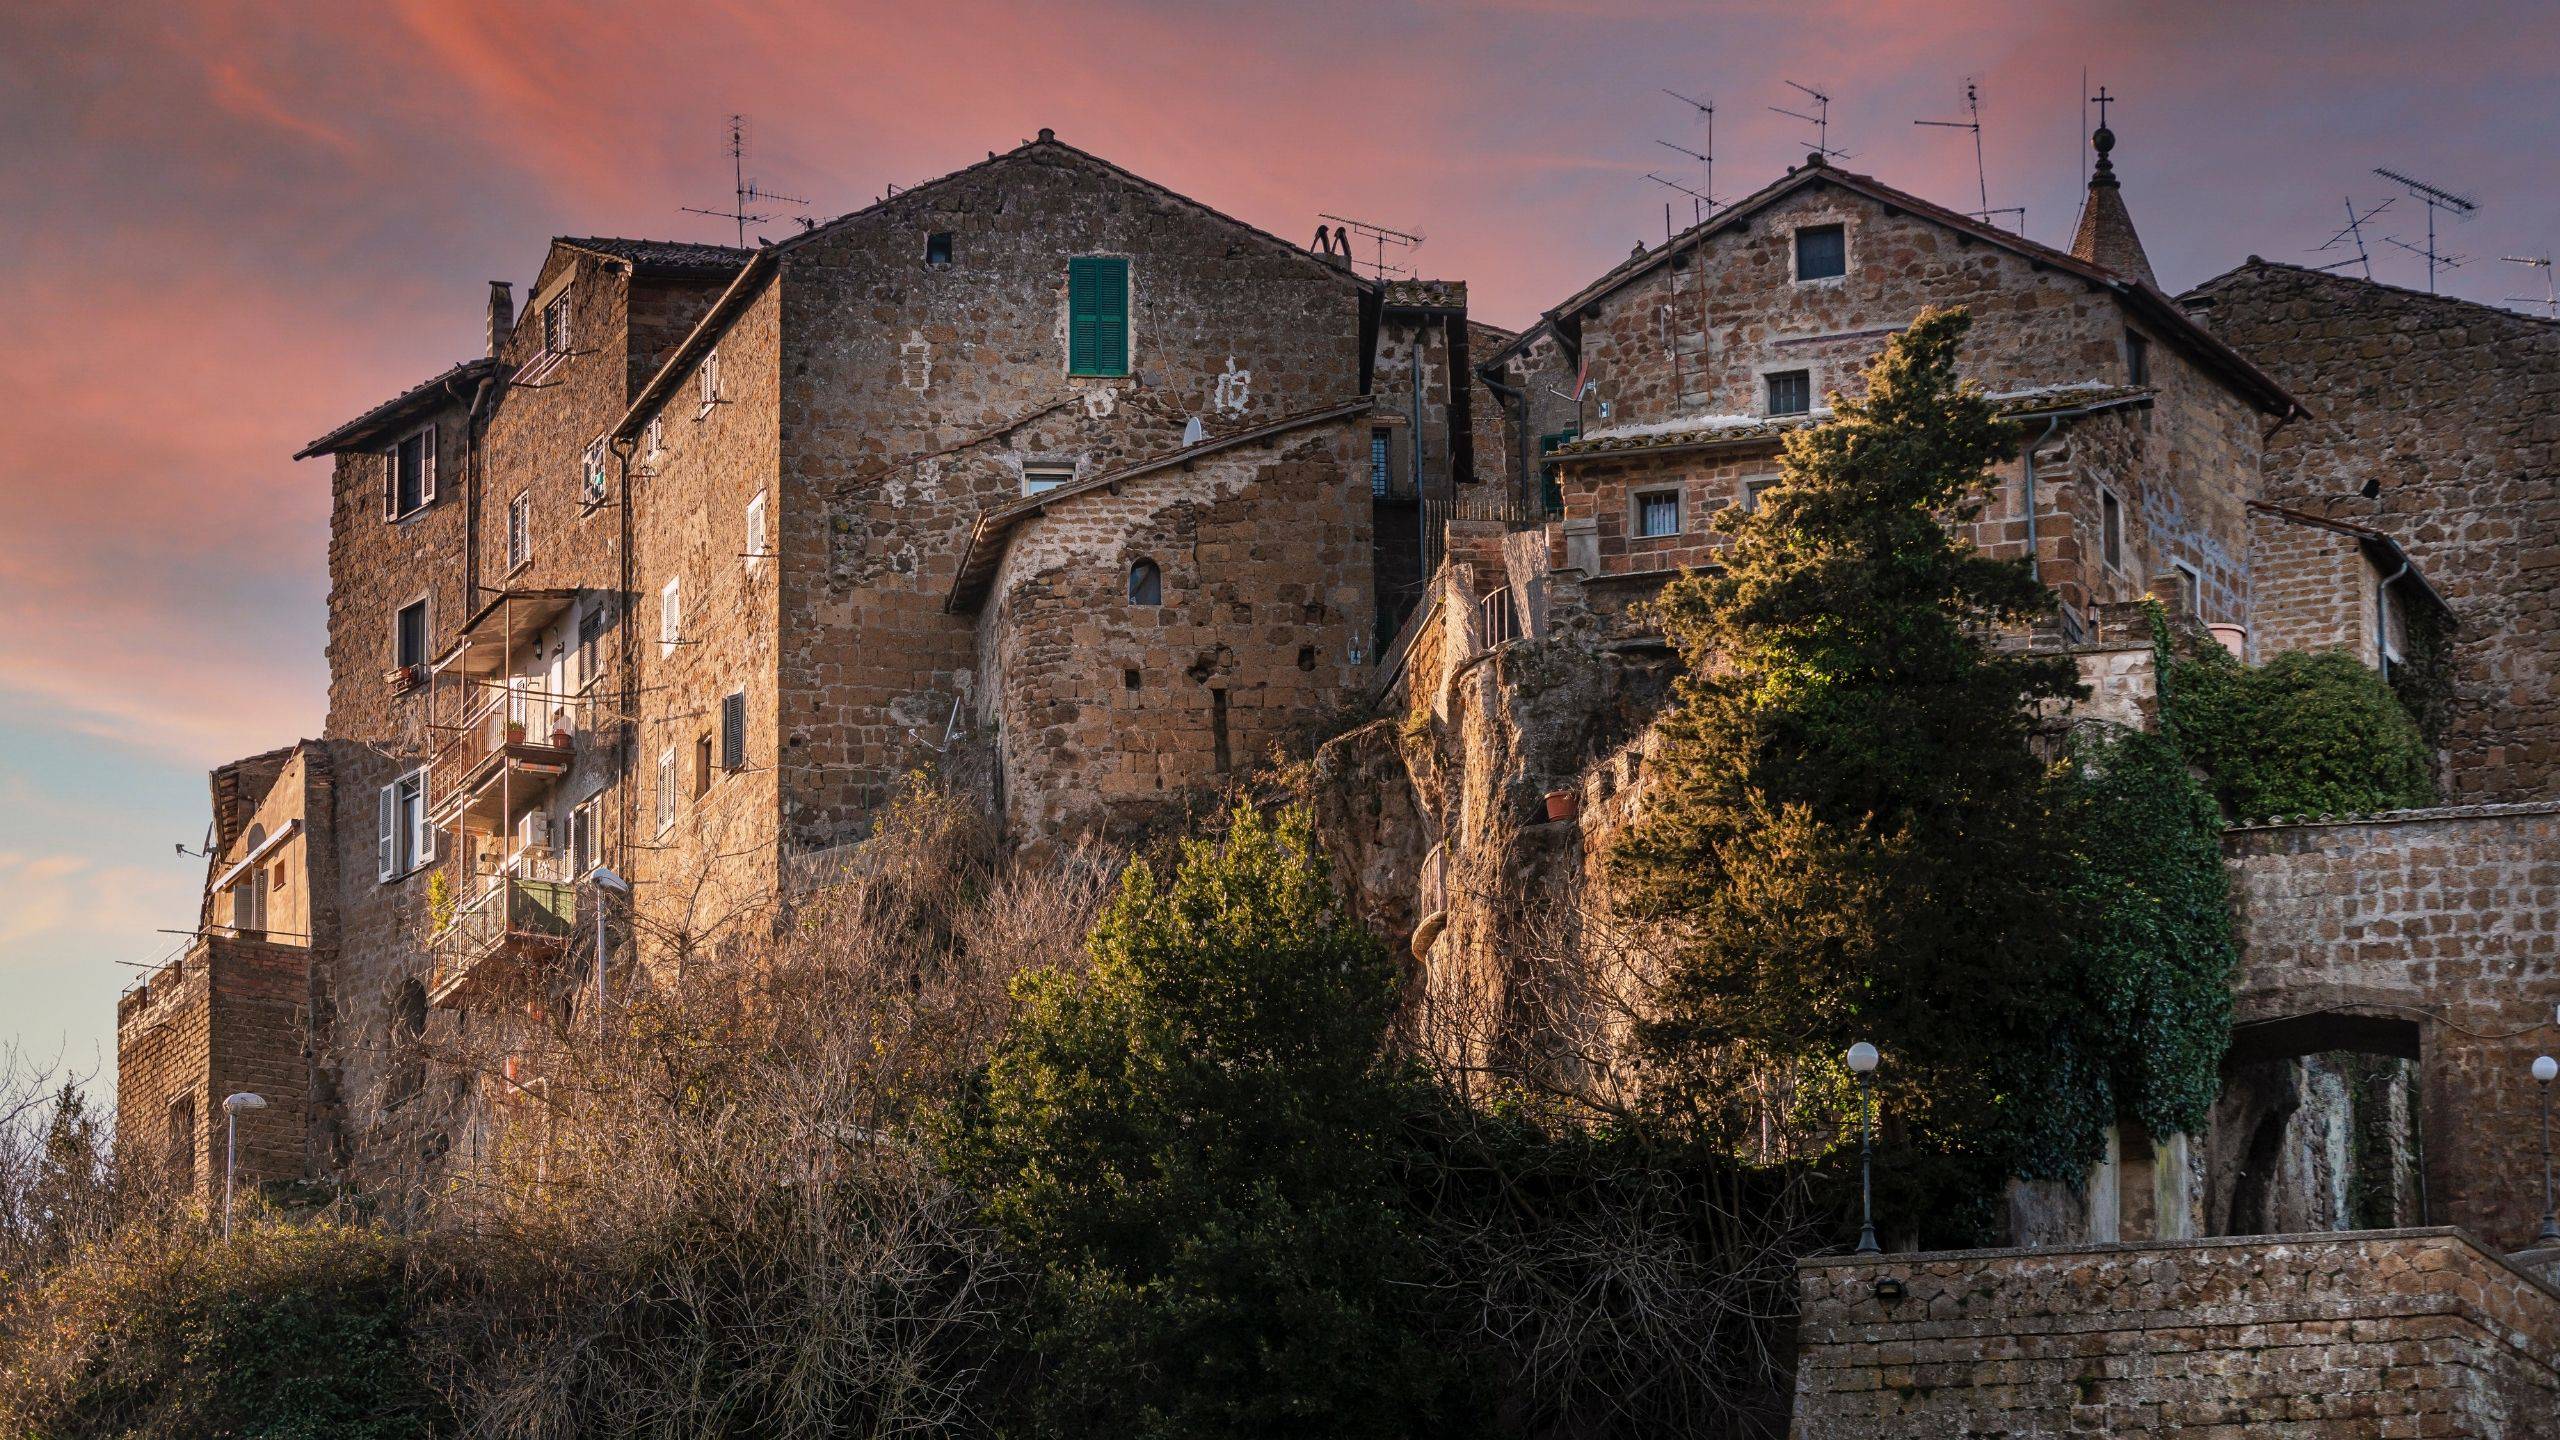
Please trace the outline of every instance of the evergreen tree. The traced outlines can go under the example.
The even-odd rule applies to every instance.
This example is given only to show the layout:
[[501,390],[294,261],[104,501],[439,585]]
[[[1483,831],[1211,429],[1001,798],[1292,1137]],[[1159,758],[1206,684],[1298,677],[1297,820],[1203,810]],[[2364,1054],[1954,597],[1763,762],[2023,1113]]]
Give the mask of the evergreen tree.
[[1395,1142],[1405,1083],[1385,1047],[1398,977],[1382,947],[1340,913],[1302,811],[1267,821],[1240,807],[1223,843],[1187,842],[1169,887],[1137,865],[1089,941],[1089,972],[1035,971],[1017,986],[1021,1009],[990,1066],[982,1096],[957,1111],[945,1131],[947,1155],[1001,1230],[1038,1271],[1034,1431],[1047,1437],[1406,1436],[1427,1433],[1441,1371],[1414,1316],[1416,1258],[1400,1216]]
[[2067,980],[2048,771],[2030,744],[2036,706],[2076,693],[2071,662],[1995,645],[1995,631],[2047,615],[2054,601],[2024,561],[1985,557],[1953,528],[1977,516],[1991,492],[1990,467],[2015,453],[2019,435],[1955,369],[1966,313],[1932,309],[1892,341],[1869,372],[1866,398],[1839,402],[1835,421],[1788,437],[1780,483],[1729,522],[1734,538],[1723,573],[1683,576],[1656,603],[1663,630],[1688,663],[1667,719],[1647,815],[1611,857],[1636,911],[1667,921],[1679,944],[1656,1013],[1642,1029],[1659,1106],[1687,1124],[1726,1124],[1736,1068],[1775,1064],[1818,1090],[1852,1041],[1874,1041],[1887,1056],[1877,1080],[1881,1119],[1904,1148],[1891,1172],[1942,1196],[1987,1197],[2020,1157],[2024,1112],[2050,1098],[2049,1044]]

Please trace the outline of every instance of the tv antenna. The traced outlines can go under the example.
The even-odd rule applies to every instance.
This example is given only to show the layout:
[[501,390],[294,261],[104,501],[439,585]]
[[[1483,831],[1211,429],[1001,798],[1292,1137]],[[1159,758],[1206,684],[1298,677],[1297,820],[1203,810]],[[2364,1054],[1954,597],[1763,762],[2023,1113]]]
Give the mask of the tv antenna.
[[749,212],[749,202],[777,202],[800,205],[812,203],[804,199],[765,191],[743,173],[745,115],[733,113],[729,118],[730,132],[728,150],[733,162],[734,206],[730,211],[687,206],[679,207],[681,212],[730,219],[736,227],[737,245],[742,249],[746,246],[748,224],[769,223],[775,216]]
[[1814,125],[1817,137],[1813,153],[1827,157],[1843,159],[1853,158],[1849,153],[1829,147],[1827,140],[1827,112],[1831,97],[1824,93],[1790,80],[1783,83],[1809,97],[1815,104],[1815,113],[1810,115],[1776,106],[1767,106],[1769,110]]
[[2506,256],[2501,258],[2507,263],[2539,269],[2545,278],[2546,296],[2513,295],[2506,297],[2509,301],[2542,306],[2548,318],[2560,319],[2560,283],[2555,283],[2554,262],[2552,256]]
[[1708,196],[1679,182],[1655,172],[1647,172],[1645,179],[1692,197],[1693,203],[1693,224],[1712,211],[1712,203]]
[[2004,207],[1995,209],[1988,204],[1987,176],[1982,139],[1982,127],[1979,116],[1978,91],[1975,81],[1968,77],[1964,87],[1969,119],[1963,122],[1914,120],[1915,126],[1958,129],[1970,132],[1976,152],[1978,191],[1981,208],[1970,215],[1989,224],[1993,215],[2010,214],[2017,216],[2019,232],[2024,233],[2024,207]]
[[1337,236],[1344,244],[1343,254],[1348,257],[1348,244],[1352,235],[1374,244],[1374,260],[1365,263],[1371,266],[1375,278],[1382,281],[1390,274],[1407,275],[1413,273],[1410,267],[1391,265],[1385,259],[1389,245],[1398,247],[1400,253],[1417,248],[1425,241],[1423,236],[1320,211],[1320,219],[1330,221],[1341,228]]
[[2360,265],[2365,279],[2372,279],[2369,252],[2361,232],[2361,226],[2392,206],[2396,199],[2388,199],[2359,214],[2350,196],[2344,202],[2347,224],[2311,253],[2322,253],[2351,243],[2356,251],[2353,256],[2315,268],[2325,271],[2342,269],[2351,265]]
[[2460,268],[2464,257],[2442,255],[2437,248],[2435,216],[2440,209],[2465,220],[2479,208],[2477,202],[2393,170],[2377,167],[2373,173],[2404,186],[2425,203],[2427,214],[2427,241],[2423,249],[2392,237],[2385,236],[2386,241],[2425,258],[2428,265],[2428,293],[2435,293],[2437,274],[2440,269]]
[[[1701,101],[1666,88],[1662,92],[1690,106],[1704,120],[1704,152],[1691,151],[1666,141],[1656,142],[1699,160],[1704,168],[1703,192],[1689,192],[1697,199],[1698,220],[1713,215],[1720,204],[1713,196],[1714,134],[1715,104],[1709,101]],[[1677,190],[1686,188],[1674,185]]]

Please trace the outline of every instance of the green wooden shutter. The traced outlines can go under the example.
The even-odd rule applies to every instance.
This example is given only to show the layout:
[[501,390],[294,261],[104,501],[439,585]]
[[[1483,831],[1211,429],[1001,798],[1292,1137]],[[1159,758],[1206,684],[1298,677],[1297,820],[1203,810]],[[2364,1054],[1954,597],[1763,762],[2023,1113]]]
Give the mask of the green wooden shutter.
[[1071,374],[1113,376],[1128,374],[1128,260],[1120,257],[1073,257],[1069,264],[1069,369]]

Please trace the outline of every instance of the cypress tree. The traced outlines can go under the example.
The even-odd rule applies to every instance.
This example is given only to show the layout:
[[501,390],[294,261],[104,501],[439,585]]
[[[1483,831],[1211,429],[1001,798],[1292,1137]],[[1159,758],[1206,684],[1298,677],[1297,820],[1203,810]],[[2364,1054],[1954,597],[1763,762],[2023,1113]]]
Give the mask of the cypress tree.
[[[1633,911],[1665,922],[1675,941],[1655,1013],[1639,1028],[1659,1112],[1747,1148],[1733,1087],[1744,1073],[1788,1075],[1800,1096],[1841,1084],[1837,1056],[1857,1039],[1877,1043],[1887,1058],[1876,1078],[1880,1117],[1899,1152],[1889,1172],[1930,1192],[1933,1222],[1988,1215],[1983,1203],[2021,1157],[2027,1113],[2052,1098],[2051,1035],[2068,983],[2050,772],[2032,744],[2036,707],[2077,692],[2071,661],[1996,644],[1997,633],[2047,615],[2055,602],[2024,560],[1986,557],[1958,532],[1990,499],[1993,465],[2015,454],[2020,435],[1955,368],[1969,320],[1962,310],[1930,310],[1891,342],[1869,371],[1865,398],[1838,402],[1835,420],[1788,436],[1780,483],[1728,522],[1734,541],[1722,572],[1685,575],[1655,602],[1662,629],[1688,664],[1665,722],[1647,813],[1610,858]],[[1969,1239],[1959,1224],[1934,1238]]]

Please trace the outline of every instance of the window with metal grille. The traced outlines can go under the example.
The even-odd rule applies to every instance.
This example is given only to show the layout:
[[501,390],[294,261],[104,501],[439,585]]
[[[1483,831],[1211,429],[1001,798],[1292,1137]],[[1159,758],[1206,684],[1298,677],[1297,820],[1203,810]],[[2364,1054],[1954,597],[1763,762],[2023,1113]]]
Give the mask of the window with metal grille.
[[[601,505],[607,497],[609,482],[607,443],[602,437],[590,442],[583,454],[581,464],[581,502],[590,507]],[[649,430],[649,454],[653,457],[660,452],[660,432],[657,422],[653,421]]]
[[1124,257],[1082,256],[1069,259],[1069,374],[1116,377],[1129,373],[1129,261]]
[[1810,374],[1805,370],[1770,372],[1765,378],[1767,390],[1767,413],[1772,416],[1800,415],[1809,413],[1812,408]]
[[1652,538],[1678,535],[1681,529],[1680,498],[1677,492],[1655,492],[1636,496],[1637,534],[1639,538]]
[[1373,429],[1370,438],[1370,465],[1373,496],[1387,496],[1391,487],[1390,447],[1392,431],[1385,429]]
[[721,763],[723,768],[733,772],[744,770],[747,764],[746,747],[746,696],[741,689],[723,697],[721,708]]
[[564,356],[569,352],[571,341],[570,295],[566,289],[545,305],[542,316],[543,350],[551,355]]
[[1796,280],[1800,282],[1838,277],[1845,274],[1845,226],[1840,224],[1802,226],[1794,232]]
[[508,571],[513,572],[530,562],[530,492],[518,492],[509,503],[506,537]]

